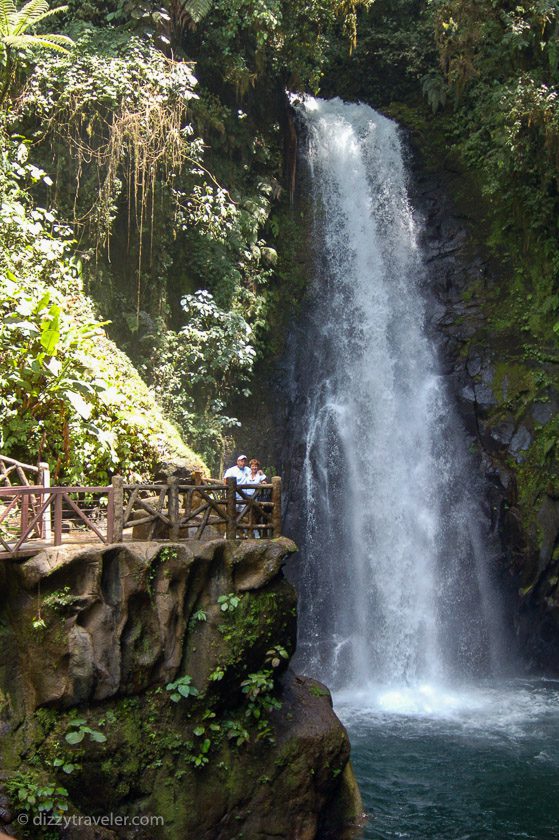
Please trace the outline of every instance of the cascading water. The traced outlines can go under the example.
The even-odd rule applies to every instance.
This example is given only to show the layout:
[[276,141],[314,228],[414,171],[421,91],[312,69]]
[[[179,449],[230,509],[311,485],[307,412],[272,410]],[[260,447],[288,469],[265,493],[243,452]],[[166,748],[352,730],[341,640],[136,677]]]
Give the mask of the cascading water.
[[481,840],[519,837],[537,840],[559,837],[559,807],[555,781],[559,765],[559,689],[553,681],[506,678],[498,672],[507,659],[498,602],[493,592],[491,547],[481,530],[480,490],[472,485],[462,432],[452,415],[434,350],[427,336],[425,292],[429,282],[418,245],[420,232],[408,200],[405,169],[397,126],[368,107],[309,99],[298,105],[306,148],[306,178],[313,214],[314,283],[299,333],[295,336],[289,450],[286,456],[288,527],[302,549],[295,570],[300,596],[298,670],[323,679],[334,691],[335,706],[350,730],[353,760],[370,818],[364,835],[372,840]]
[[313,204],[316,276],[306,346],[300,349],[306,373],[306,404],[299,407],[305,452],[299,492],[306,509],[306,523],[301,537],[303,556],[301,654],[308,668],[338,689],[374,684],[392,689],[444,682],[488,665],[499,637],[491,611],[485,610],[488,586],[480,586],[481,565],[475,508],[467,489],[463,455],[432,345],[426,336],[422,281],[424,277],[417,227],[408,199],[406,170],[397,126],[365,105],[307,99],[299,107],[306,135],[310,190]]

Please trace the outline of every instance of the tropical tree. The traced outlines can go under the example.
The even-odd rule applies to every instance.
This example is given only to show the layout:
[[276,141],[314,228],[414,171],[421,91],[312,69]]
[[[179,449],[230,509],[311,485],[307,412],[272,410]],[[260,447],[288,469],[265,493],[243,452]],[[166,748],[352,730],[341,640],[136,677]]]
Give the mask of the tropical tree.
[[61,6],[50,10],[47,0],[31,0],[18,10],[13,0],[0,0],[0,37],[3,83],[0,95],[0,106],[4,101],[12,81],[15,67],[14,62],[14,51],[37,48],[55,50],[61,52],[66,52],[74,45],[72,39],[67,36],[59,34],[32,34],[28,31],[46,19],[67,10],[67,6]]

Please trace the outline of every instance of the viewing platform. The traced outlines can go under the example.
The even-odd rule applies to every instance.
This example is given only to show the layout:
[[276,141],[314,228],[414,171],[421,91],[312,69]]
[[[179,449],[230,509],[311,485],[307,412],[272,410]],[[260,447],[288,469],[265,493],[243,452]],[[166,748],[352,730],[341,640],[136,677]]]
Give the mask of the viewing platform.
[[108,486],[51,486],[48,465],[30,466],[0,455],[0,559],[29,557],[48,547],[64,545],[111,544],[127,541],[160,541],[207,540],[220,537],[230,539],[281,537],[281,477],[274,477],[270,483],[237,485],[236,478],[229,478],[224,482],[214,479],[203,479],[200,473],[192,473],[192,480],[171,478],[165,483],[126,484],[121,476],[115,476]]

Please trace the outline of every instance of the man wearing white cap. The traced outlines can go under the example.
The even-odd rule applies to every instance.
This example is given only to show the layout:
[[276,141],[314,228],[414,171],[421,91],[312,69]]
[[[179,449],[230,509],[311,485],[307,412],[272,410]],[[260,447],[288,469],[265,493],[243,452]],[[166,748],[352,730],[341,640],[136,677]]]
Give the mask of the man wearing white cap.
[[251,477],[251,471],[247,464],[247,455],[239,455],[236,461],[236,465],[227,469],[224,475],[224,479],[231,478],[235,478],[238,485],[250,483]]

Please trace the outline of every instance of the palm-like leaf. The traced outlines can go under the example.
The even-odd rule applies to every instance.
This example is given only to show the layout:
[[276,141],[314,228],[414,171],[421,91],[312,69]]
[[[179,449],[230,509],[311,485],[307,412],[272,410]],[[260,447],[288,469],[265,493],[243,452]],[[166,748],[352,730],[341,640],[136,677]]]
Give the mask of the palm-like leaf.
[[63,12],[67,10],[67,6],[63,6],[52,9],[49,9],[48,4],[43,0],[32,0],[27,4],[18,12],[15,17],[12,17],[14,34],[18,34],[36,25],[40,22],[49,17]]
[[35,22],[36,18],[49,11],[50,9],[47,0],[29,0],[21,9],[17,11],[17,16],[19,20],[31,26]]
[[50,10],[47,0],[29,0],[22,8],[18,10],[13,0],[0,0],[0,42],[5,53],[5,62],[2,74],[3,78],[3,85],[0,94],[0,106],[4,103],[13,79],[14,63],[12,51],[27,48],[40,48],[53,50],[66,53],[75,43],[67,36],[51,33],[33,35],[26,31],[53,15],[61,13],[67,10],[67,6],[61,6]]
[[62,35],[51,34],[39,35],[22,34],[20,35],[11,35],[0,38],[0,41],[6,45],[15,49],[19,49],[32,48],[38,46],[52,49],[66,53],[73,44],[72,39]]
[[10,14],[16,13],[17,11],[15,4],[12,0],[0,0],[0,16],[7,18]]
[[67,10],[67,6],[61,6],[50,10],[47,0],[31,0],[18,10],[12,0],[0,0],[0,41],[9,47],[20,48],[40,46],[65,51],[73,45],[73,40],[65,36],[53,34],[39,35],[25,34],[27,30],[35,26],[47,18]]
[[16,14],[17,11],[13,0],[0,0],[0,31],[5,32],[9,31],[9,23],[12,15]]
[[195,23],[199,23],[210,11],[212,6],[212,0],[184,0],[181,4],[183,8],[190,16]]

